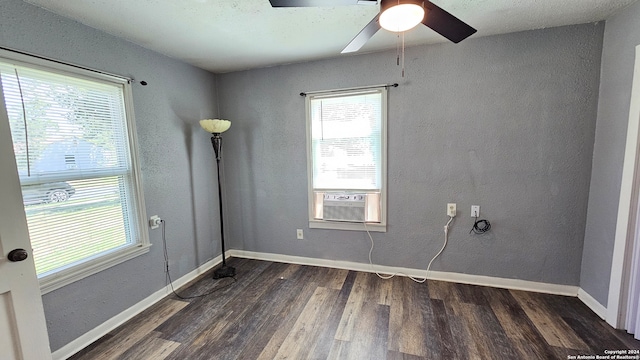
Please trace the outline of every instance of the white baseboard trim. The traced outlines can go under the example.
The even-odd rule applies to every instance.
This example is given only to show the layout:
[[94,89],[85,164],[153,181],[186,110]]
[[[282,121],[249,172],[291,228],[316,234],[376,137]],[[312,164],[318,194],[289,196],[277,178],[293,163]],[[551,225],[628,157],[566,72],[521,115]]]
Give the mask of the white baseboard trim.
[[[234,257],[289,263],[343,269],[366,272],[375,272],[387,274],[392,274],[397,273],[403,276],[409,276],[421,278],[425,276],[425,269],[416,269],[378,265],[371,265],[367,263],[362,263],[302,257],[269,253],[264,253],[240,250],[231,250],[227,253]],[[553,284],[514,279],[502,278],[486,276],[436,271],[430,271],[428,279],[468,284],[501,288],[535,292],[578,297],[579,286]]]
[[607,308],[601,304],[596,300],[588,293],[581,288],[580,288],[578,292],[578,298],[588,307],[603,320],[606,320]]
[[[53,360],[65,360],[100,338],[164,298],[171,293],[171,287],[167,285],[146,298],[117,315],[52,353]],[[185,285],[221,262],[223,257],[218,256],[172,282],[175,290]],[[229,252],[226,252],[228,257]]]

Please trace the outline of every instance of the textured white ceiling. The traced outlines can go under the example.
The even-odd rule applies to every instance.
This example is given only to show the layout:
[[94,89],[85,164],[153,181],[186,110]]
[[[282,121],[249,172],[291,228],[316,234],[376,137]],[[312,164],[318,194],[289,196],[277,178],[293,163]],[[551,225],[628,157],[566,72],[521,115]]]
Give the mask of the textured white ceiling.
[[[24,0],[30,3],[156,51],[214,72],[224,72],[341,56],[340,51],[378,12],[378,6],[361,5],[319,8],[272,8],[268,0],[77,0],[71,1],[49,0]],[[475,37],[603,20],[637,0],[432,0],[436,4],[477,29]],[[448,41],[425,26],[419,26],[406,33],[405,41],[408,46]],[[397,36],[381,29],[358,53],[395,48]]]

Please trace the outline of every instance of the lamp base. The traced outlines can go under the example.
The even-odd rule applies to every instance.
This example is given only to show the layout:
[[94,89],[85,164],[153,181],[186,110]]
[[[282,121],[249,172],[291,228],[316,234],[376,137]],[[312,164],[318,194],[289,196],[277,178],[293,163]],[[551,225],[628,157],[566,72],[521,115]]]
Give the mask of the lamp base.
[[214,279],[219,279],[229,277],[234,277],[235,275],[235,268],[230,266],[222,266],[214,271],[213,278]]

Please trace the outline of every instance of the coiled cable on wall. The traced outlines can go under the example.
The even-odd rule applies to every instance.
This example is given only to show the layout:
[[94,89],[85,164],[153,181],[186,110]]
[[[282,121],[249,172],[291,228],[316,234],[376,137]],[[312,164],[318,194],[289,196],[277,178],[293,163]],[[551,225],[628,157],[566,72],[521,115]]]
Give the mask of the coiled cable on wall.
[[469,233],[482,234],[490,230],[491,229],[491,225],[489,221],[484,219],[478,220],[477,216],[476,218],[475,216],[475,221],[472,228]]

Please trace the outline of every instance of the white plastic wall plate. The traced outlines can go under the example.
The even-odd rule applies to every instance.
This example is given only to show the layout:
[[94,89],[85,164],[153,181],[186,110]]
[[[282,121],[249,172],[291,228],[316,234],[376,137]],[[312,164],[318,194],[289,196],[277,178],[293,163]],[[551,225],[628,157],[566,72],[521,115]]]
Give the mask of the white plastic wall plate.
[[470,216],[473,217],[479,217],[480,213],[480,206],[478,205],[472,205],[471,207],[471,211]]
[[154,215],[149,218],[149,227],[150,225],[151,229],[155,229],[159,227],[160,226],[161,220],[158,215]]
[[451,217],[455,217],[456,215],[456,203],[448,203],[447,206],[447,215]]

